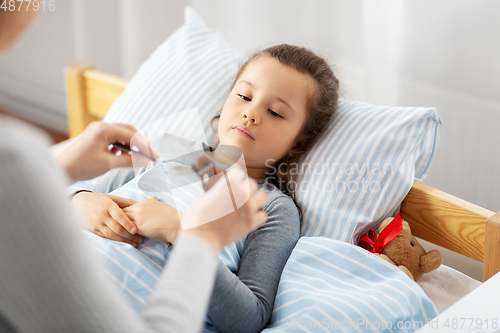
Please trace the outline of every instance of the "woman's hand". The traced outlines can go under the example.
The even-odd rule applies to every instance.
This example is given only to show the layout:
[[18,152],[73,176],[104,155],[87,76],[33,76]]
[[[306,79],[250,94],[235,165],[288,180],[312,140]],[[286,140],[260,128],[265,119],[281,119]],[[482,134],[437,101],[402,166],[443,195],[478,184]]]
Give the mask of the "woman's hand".
[[138,202],[123,209],[123,211],[132,222],[139,228],[137,233],[145,237],[151,238],[170,243],[174,243],[180,228],[180,214],[176,209],[169,205],[158,200],[156,196],[139,202]]
[[80,192],[75,195],[73,201],[84,215],[86,223],[85,227],[89,230],[102,237],[131,244],[132,246],[137,247],[143,240],[141,236],[137,235],[137,227],[127,216],[121,209],[137,203],[134,200],[106,194],[89,192]]
[[[102,174],[113,168],[120,167],[145,166],[149,163],[149,159],[145,157],[157,158],[158,154],[153,151],[149,146],[146,141],[137,131],[133,126],[125,124],[113,124],[95,121],[89,124],[85,130],[58,156],[58,162],[66,171],[69,176],[75,181],[93,178]],[[128,154],[117,155],[108,149],[109,145],[117,142],[132,146],[136,146],[142,154],[135,154],[132,156]]]
[[[231,169],[225,176],[220,178],[204,197],[193,203],[184,216],[180,216],[183,229],[179,234],[195,234],[207,240],[212,246],[217,253],[225,246],[256,229],[267,220],[267,215],[261,208],[265,203],[267,199],[266,193],[262,191],[257,191],[258,187],[256,183],[253,179],[249,178],[241,171],[236,169]],[[226,182],[226,176],[230,184],[229,188]]]

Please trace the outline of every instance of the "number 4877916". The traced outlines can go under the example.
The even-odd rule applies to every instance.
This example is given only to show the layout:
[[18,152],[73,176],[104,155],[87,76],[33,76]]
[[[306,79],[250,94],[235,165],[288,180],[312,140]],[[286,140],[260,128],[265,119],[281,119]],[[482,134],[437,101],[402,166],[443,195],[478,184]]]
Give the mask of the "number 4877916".
[[0,6],[0,10],[7,11],[27,11],[31,10],[38,11],[38,10],[43,11],[49,10],[50,11],[55,11],[55,0],[0,0],[2,2]]

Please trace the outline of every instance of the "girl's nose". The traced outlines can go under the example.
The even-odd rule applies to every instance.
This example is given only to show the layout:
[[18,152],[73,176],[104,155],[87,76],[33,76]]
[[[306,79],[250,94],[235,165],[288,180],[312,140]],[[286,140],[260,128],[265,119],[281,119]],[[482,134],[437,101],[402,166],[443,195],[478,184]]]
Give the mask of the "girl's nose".
[[243,113],[243,117],[246,121],[247,119],[251,120],[256,126],[260,121],[260,118],[257,111],[253,109],[248,109],[244,112]]

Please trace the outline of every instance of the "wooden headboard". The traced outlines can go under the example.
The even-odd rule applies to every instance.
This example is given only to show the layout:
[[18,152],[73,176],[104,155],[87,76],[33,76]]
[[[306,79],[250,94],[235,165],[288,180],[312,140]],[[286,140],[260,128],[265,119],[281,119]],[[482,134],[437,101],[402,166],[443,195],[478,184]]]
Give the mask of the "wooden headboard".
[[125,79],[95,70],[91,67],[83,64],[77,64],[65,69],[67,99],[68,105],[68,133],[70,138],[79,135],[86,127],[90,122],[104,118],[112,103],[124,90],[128,82]]
[[[401,208],[401,216],[410,224],[413,234],[417,237],[479,261],[483,262],[483,282],[500,271],[500,213],[495,213],[419,182],[415,181],[412,188],[402,203]],[[78,64],[67,68],[65,72],[66,80],[68,107],[69,136],[74,137],[81,133],[91,121],[102,119],[115,99],[122,93],[128,83],[125,79],[95,70],[88,65]]]

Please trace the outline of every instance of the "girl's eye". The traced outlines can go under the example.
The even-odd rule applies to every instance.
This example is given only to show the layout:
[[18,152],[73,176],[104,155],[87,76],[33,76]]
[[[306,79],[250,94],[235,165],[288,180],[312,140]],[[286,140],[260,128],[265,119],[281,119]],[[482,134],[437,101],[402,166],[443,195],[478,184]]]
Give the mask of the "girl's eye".
[[250,98],[246,96],[241,94],[237,94],[240,98],[246,101],[251,101],[251,100]]
[[273,117],[278,117],[282,118],[284,117],[270,109],[267,110],[270,112]]

